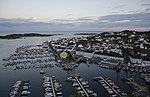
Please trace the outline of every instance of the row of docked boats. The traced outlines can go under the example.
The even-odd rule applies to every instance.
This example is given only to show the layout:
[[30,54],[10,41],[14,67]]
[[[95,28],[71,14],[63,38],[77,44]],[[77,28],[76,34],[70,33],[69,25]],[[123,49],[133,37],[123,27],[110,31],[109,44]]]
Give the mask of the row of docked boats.
[[82,78],[74,76],[71,76],[66,79],[67,82],[71,82],[73,87],[74,87],[78,94],[79,94],[84,97],[97,97],[97,95],[89,86],[88,81],[87,81]]
[[17,48],[15,54],[10,54],[10,57],[6,58],[3,58],[3,63],[4,61],[3,65],[4,67],[13,66],[14,68],[14,70],[19,69],[25,69],[40,68],[44,68],[58,66],[60,67],[60,64],[57,63],[55,59],[55,55],[53,54],[51,49],[49,48],[48,44],[46,44],[41,45],[36,45],[24,46]]
[[56,66],[56,64],[36,64],[32,65],[26,65],[14,66],[14,68],[12,69],[17,70],[26,69],[30,69],[43,68],[51,68]]
[[11,91],[9,95],[9,97],[17,97],[26,96],[30,94],[29,87],[30,89],[30,82],[28,81],[16,81],[14,85],[12,87]]
[[34,59],[30,60],[23,60],[19,61],[21,60],[17,61],[10,61],[6,63],[3,63],[3,64],[6,68],[8,66],[12,66],[22,64],[28,65],[29,64],[51,64],[56,63],[54,59],[53,61],[50,56],[49,58],[36,59],[32,60]]
[[122,63],[121,65],[122,62],[118,60],[102,60],[102,61],[97,63],[98,66],[102,68],[112,69],[113,70],[120,71],[122,68]]
[[37,59],[38,58],[39,59],[44,57],[47,58],[45,57],[50,57],[55,56],[50,52],[47,53],[45,52],[41,54],[34,54],[36,53],[32,54],[33,53],[29,54],[24,53],[18,54],[9,54],[11,55],[7,58],[3,58],[3,61],[13,61],[20,60],[33,59]]
[[109,93],[110,97],[127,97],[127,93],[126,93],[122,90],[116,85],[115,84],[111,79],[102,77],[103,76],[98,76],[100,77],[94,77],[93,80],[97,81],[105,88],[108,93]]
[[126,65],[123,67],[123,70],[134,72],[144,73],[142,72],[146,73],[149,73],[150,71],[150,67],[146,66],[145,66],[134,64],[131,65],[130,63]]
[[142,84],[142,83],[137,81],[132,78],[122,78],[122,81],[130,86],[134,89],[139,93],[146,93],[144,94],[149,93],[149,89]]
[[[83,97],[98,97],[96,93],[90,88],[88,81],[87,81],[80,77],[80,75],[74,74],[75,75],[70,75],[66,80],[67,82],[71,82],[73,87],[74,87],[77,92],[77,93]],[[62,89],[62,85],[60,83],[56,78],[55,76],[50,77],[46,76],[43,76],[43,80],[44,96],[47,97],[63,97]],[[98,81],[102,86],[103,87],[105,88],[108,93],[110,97],[128,97],[127,93],[126,93],[121,89],[109,78],[104,77],[100,76],[92,78],[94,81]],[[30,90],[30,82],[28,81],[16,81],[14,85],[13,85],[9,95],[9,97],[21,97],[28,96],[30,93],[29,88]],[[145,93],[143,94],[148,95],[150,93],[148,88],[142,85],[144,84],[141,83],[136,81],[132,78],[123,78],[122,81],[129,85],[134,89],[137,91],[132,93]],[[148,76],[150,75],[144,74],[141,76]]]
[[46,97],[63,97],[62,94],[62,86],[59,82],[55,77],[55,76],[50,77],[44,76],[43,77],[43,86],[45,94],[43,95]]

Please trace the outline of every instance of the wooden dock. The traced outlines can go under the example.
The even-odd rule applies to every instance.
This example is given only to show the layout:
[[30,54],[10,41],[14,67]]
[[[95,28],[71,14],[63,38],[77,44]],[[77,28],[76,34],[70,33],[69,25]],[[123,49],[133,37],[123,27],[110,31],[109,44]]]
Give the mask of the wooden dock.
[[19,89],[18,93],[16,97],[21,97],[22,92],[23,88],[23,86],[24,82],[21,82],[21,85]]
[[76,80],[85,94],[87,96],[85,97],[89,97],[89,95],[81,83],[78,78],[80,77],[75,77]]
[[[21,81],[21,83],[20,87],[18,91],[18,94],[14,97],[22,97],[22,93],[24,84],[29,81]],[[28,95],[28,94],[27,93],[27,95]]]
[[[59,82],[55,77],[55,76],[50,77],[44,76],[43,78],[44,82],[43,84],[44,90],[45,88],[46,89],[45,91],[45,97],[48,97],[46,96],[50,97],[49,96],[49,92],[52,97],[56,97],[61,96],[62,97],[62,86]],[[48,87],[48,91],[47,91],[46,87],[47,89]]]
[[76,74],[69,75],[73,77],[74,77],[77,82],[85,94],[86,97],[91,97],[89,95],[81,83],[79,79],[80,75],[80,74],[76,73]]
[[121,95],[117,92],[119,91],[117,91],[105,80],[102,76],[101,79],[114,91],[117,95],[121,97]]
[[[124,91],[121,90],[118,86],[115,85],[114,82],[111,81],[109,78],[105,78],[101,76],[95,77],[92,79],[99,82],[104,82],[104,84],[103,83],[100,84],[107,90],[108,93],[111,95],[115,93],[117,95],[117,97],[127,97],[127,93],[124,92]],[[106,86],[109,87],[109,89],[111,89],[111,91],[110,90],[108,90],[108,88],[105,87],[105,86],[103,86],[105,84]],[[119,91],[118,91],[119,90]],[[112,91],[112,92],[111,92]]]
[[54,87],[53,78],[52,77],[50,78],[52,90],[53,96],[54,97],[56,97],[55,88]]

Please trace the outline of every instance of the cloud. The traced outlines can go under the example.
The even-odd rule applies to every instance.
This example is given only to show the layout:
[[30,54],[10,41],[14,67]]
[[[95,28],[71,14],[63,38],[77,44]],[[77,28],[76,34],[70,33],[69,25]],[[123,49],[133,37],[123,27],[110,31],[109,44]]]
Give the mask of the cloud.
[[123,5],[119,5],[117,6],[112,8],[112,10],[118,9],[122,9],[126,7],[126,5],[125,5],[121,4]]
[[[35,21],[32,19],[23,19],[19,18],[13,19],[0,18],[0,30],[2,31],[11,30],[9,31],[15,30],[15,31],[19,30],[38,31],[67,31],[65,30],[74,31],[79,31],[96,30],[94,31],[101,30],[108,30],[110,31],[115,29],[116,27],[116,30],[120,30],[120,29],[124,30],[125,28],[139,30],[139,29],[144,30],[150,30],[150,24],[149,20],[150,16],[150,13],[136,13],[132,14],[117,14],[104,16],[98,17],[83,17],[76,19],[57,19],[51,20],[47,22],[39,22]],[[150,9],[146,9],[149,10],[150,10]]]
[[145,11],[150,11],[150,8],[146,8],[148,9],[145,9]]
[[141,0],[141,2],[149,2],[149,0]]
[[141,6],[150,6],[150,3],[146,4],[141,4]]

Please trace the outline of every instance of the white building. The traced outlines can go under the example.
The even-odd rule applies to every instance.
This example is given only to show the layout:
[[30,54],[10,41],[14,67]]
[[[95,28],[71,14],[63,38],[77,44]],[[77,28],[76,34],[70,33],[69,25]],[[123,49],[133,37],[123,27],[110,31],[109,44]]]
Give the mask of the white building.
[[90,58],[94,57],[98,57],[103,59],[107,59],[112,60],[110,59],[117,60],[123,61],[124,59],[125,58],[112,56],[104,55],[95,54],[91,53],[83,52],[76,51],[76,55],[79,55]]

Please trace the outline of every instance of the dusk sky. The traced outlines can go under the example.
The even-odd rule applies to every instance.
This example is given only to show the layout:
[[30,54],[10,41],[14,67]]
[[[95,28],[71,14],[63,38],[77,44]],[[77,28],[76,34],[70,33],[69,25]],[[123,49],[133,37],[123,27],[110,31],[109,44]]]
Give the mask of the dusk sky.
[[0,31],[117,31],[129,29],[127,30],[150,30],[150,0],[0,0]]

